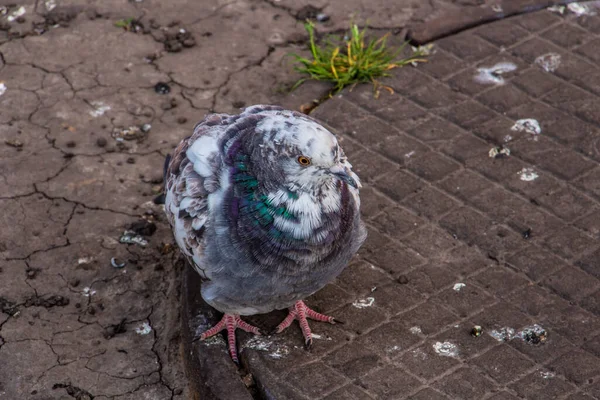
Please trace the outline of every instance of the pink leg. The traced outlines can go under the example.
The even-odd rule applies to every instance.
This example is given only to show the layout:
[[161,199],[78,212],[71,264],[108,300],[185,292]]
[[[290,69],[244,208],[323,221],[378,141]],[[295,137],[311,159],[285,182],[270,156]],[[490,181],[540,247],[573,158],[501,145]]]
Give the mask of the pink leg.
[[227,331],[228,346],[231,358],[238,365],[239,361],[237,352],[235,331],[237,327],[247,332],[253,333],[257,335],[261,335],[259,329],[241,320],[240,315],[224,314],[222,319],[213,327],[202,333],[199,339],[204,340],[215,335],[224,329],[228,330]]
[[305,339],[305,346],[308,350],[312,345],[312,335],[311,330],[308,324],[307,318],[323,322],[328,322],[334,325],[337,321],[332,317],[321,314],[311,309],[302,301],[297,301],[294,306],[290,307],[288,316],[278,325],[275,331],[276,333],[280,333],[291,325],[291,324],[295,319],[299,321],[299,324]]

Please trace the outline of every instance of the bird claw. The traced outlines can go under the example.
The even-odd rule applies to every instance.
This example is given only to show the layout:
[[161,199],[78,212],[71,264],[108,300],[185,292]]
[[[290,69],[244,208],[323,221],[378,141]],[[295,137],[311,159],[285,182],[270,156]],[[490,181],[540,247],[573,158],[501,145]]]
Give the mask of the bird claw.
[[305,344],[304,346],[305,350],[310,351],[312,349],[313,343],[313,339],[311,338],[305,340]]
[[224,314],[221,320],[216,325],[204,332],[198,337],[194,338],[192,342],[207,339],[215,335],[223,330],[227,330],[227,340],[229,352],[232,360],[235,364],[239,366],[239,361],[236,343],[235,330],[237,329],[241,329],[247,332],[253,333],[257,335],[261,335],[259,328],[251,325],[242,320],[239,315],[228,314]]
[[302,301],[297,301],[294,306],[290,307],[288,316],[275,328],[275,333],[280,333],[291,325],[294,320],[298,320],[301,329],[305,340],[305,349],[309,351],[313,344],[312,333],[307,320],[308,319],[324,322],[328,322],[332,324],[339,323],[344,323],[337,320],[332,317],[321,314],[311,309]]

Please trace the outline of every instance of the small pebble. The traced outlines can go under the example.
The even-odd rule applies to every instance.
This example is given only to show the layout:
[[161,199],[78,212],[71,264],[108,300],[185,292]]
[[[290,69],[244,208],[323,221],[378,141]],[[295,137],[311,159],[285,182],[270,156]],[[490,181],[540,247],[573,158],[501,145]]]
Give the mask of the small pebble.
[[156,93],[164,95],[170,93],[171,90],[169,85],[166,83],[162,82],[158,82],[155,86],[154,89]]
[[96,142],[97,146],[103,148],[101,147],[105,147],[107,144],[107,140],[105,138],[101,137],[96,140]]
[[70,141],[66,142],[66,147],[71,148],[77,147],[76,146],[76,142],[74,141]]
[[23,147],[23,143],[20,141],[16,139],[12,140],[5,140],[5,144],[9,146],[17,148],[21,148]]
[[404,275],[400,275],[397,280],[400,284],[407,284],[409,282],[408,278]]
[[142,132],[146,133],[150,131],[152,127],[151,124],[147,123],[142,125],[141,130]]
[[131,157],[128,157],[126,161],[129,164],[135,164],[136,161],[135,158]]
[[330,16],[324,13],[321,13],[317,14],[316,18],[318,22],[326,22],[330,20]]
[[196,44],[195,40],[192,38],[188,38],[184,40],[182,44],[183,44],[183,46],[188,48],[191,47],[195,46]]
[[177,119],[177,123],[182,124],[184,124],[189,120],[185,117],[178,117]]

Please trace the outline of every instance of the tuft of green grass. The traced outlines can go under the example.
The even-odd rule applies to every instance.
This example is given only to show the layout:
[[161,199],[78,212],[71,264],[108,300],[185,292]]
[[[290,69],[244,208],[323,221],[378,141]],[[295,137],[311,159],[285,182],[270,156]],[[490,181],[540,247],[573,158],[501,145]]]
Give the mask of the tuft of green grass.
[[125,19],[117,20],[114,24],[115,27],[123,28],[129,31],[132,25],[132,24],[135,20],[135,19],[131,17]]
[[378,97],[381,87],[393,93],[392,89],[379,83],[376,79],[388,76],[391,69],[426,61],[423,57],[428,53],[420,48],[413,49],[412,55],[403,59],[397,58],[406,45],[407,41],[397,51],[391,52],[386,46],[389,33],[376,40],[365,41],[366,28],[361,31],[355,23],[351,25],[350,34],[347,40],[340,40],[338,45],[329,40],[322,46],[316,45],[314,24],[309,21],[304,25],[308,33],[312,60],[292,53],[296,63],[295,70],[309,76],[298,80],[292,88],[292,91],[308,80],[315,80],[331,82],[334,86],[330,95],[336,94],[347,86],[359,83],[373,83],[375,96]]

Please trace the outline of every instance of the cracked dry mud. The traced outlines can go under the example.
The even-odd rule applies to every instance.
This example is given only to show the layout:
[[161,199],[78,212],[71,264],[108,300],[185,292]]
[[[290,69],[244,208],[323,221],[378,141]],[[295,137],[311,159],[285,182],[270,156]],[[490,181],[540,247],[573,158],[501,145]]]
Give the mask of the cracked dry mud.
[[[327,85],[308,83],[292,94],[285,92],[299,77],[292,71],[287,53],[304,51],[306,36],[297,18],[307,11],[307,1],[129,1],[20,1],[0,17],[0,78],[5,88],[0,96],[0,263],[0,398],[13,399],[167,399],[186,398],[188,390],[180,356],[179,299],[181,263],[176,263],[178,253],[163,250],[173,240],[160,208],[151,202],[160,188],[163,159],[208,111],[229,112],[253,103],[277,103],[294,109],[327,93]],[[443,7],[465,6],[463,2],[378,1],[318,2],[309,3],[331,17],[320,31],[341,31],[353,18],[379,28],[402,28],[410,18],[424,21]],[[154,221],[158,228],[146,246],[120,244],[118,238],[130,224],[143,218]],[[114,22],[131,17],[138,21],[138,33],[117,27]],[[116,140],[131,127],[141,134],[134,140]],[[168,83],[170,93],[158,94],[154,89],[158,82]],[[9,16],[23,6],[26,14],[9,22]],[[124,268],[113,268],[111,258],[127,262]]]

